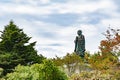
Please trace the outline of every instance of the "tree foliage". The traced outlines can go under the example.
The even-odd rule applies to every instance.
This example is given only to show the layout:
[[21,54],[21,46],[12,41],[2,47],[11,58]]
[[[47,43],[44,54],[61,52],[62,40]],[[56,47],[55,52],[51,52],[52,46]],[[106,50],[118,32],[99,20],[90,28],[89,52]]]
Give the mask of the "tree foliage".
[[118,54],[120,51],[120,29],[113,29],[109,28],[106,32],[105,34],[104,32],[104,34],[106,38],[106,39],[101,41],[100,43],[100,47],[99,47],[102,53],[102,55],[107,56],[111,54],[111,55],[119,57],[118,56],[120,55]]
[[96,70],[105,71],[109,70],[115,66],[116,66],[117,60],[118,59],[114,56],[108,56],[104,58],[101,54],[100,56],[100,53],[96,53],[92,55],[91,55],[89,59],[88,60],[88,61],[92,68]]
[[71,53],[67,53],[67,55],[62,58],[58,57],[54,58],[53,61],[55,64],[56,65],[62,67],[63,70],[66,71],[66,72],[69,76],[74,73],[75,73],[77,67],[78,70],[79,66],[81,66],[82,62],[83,64],[83,59],[78,55],[75,53],[69,54]]
[[52,61],[48,60],[44,60],[42,64],[34,64],[30,66],[23,66],[19,65],[16,67],[14,72],[9,74],[8,74],[6,79],[9,80],[67,80],[67,75],[66,77],[65,73],[60,70],[54,65]]
[[44,56],[40,55],[41,56],[37,55],[37,52],[34,47],[36,43],[36,42],[29,43],[29,41],[31,38],[32,37],[28,37],[27,34],[24,33],[22,29],[19,29],[17,25],[15,25],[13,21],[9,21],[11,22],[6,26],[5,27],[3,31],[1,31],[2,35],[1,33],[0,40],[1,38],[0,45],[0,68],[1,66],[4,70],[5,75],[7,72],[11,72],[13,68],[19,64],[26,65],[33,63],[40,62],[41,62],[43,58],[43,57]]

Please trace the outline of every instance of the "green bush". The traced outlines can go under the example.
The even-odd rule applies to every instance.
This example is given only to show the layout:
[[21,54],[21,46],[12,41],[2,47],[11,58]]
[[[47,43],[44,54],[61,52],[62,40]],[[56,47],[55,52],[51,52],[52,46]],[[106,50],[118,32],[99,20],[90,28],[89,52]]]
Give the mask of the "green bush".
[[19,65],[16,67],[14,72],[12,73],[7,74],[6,79],[9,80],[67,80],[67,75],[66,77],[65,73],[60,70],[54,65],[52,61],[48,60],[44,60],[42,64],[34,64],[30,66],[23,66]]
[[2,76],[3,70],[4,69],[0,68],[0,78]]

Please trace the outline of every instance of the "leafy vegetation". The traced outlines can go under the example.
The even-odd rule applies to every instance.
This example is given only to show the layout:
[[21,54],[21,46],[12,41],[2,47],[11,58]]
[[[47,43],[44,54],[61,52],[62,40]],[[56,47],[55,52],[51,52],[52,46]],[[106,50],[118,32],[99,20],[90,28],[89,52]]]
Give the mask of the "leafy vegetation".
[[4,69],[4,73],[3,73],[4,75],[9,72],[13,71],[14,67],[18,65],[19,64],[26,65],[36,63],[41,63],[42,59],[43,59],[45,58],[41,55],[37,55],[37,51],[34,48],[36,42],[30,43],[29,44],[29,39],[30,41],[31,37],[28,37],[23,31],[23,30],[18,28],[13,22],[14,21],[10,21],[10,22],[6,27],[5,25],[5,29],[2,31],[0,32],[2,33],[0,39],[1,39],[0,44],[0,67]]
[[110,55],[118,57],[120,56],[119,52],[120,54],[120,29],[115,29],[117,30],[109,28],[106,32],[105,34],[104,32],[104,34],[106,38],[106,39],[101,41],[100,43],[100,47],[99,47],[103,56],[105,57],[108,56],[112,56]]
[[67,80],[67,75],[66,77],[65,73],[60,70],[58,70],[60,69],[56,67],[51,60],[44,60],[42,64],[34,64],[30,66],[23,66],[19,65],[16,67],[14,72],[12,73],[7,74],[6,79],[9,80]]

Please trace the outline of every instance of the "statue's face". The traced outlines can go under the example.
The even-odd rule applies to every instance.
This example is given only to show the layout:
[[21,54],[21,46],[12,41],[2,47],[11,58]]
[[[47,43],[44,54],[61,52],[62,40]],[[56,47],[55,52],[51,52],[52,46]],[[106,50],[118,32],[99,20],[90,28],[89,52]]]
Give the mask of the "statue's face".
[[82,31],[80,30],[79,29],[77,33],[79,36],[82,35]]

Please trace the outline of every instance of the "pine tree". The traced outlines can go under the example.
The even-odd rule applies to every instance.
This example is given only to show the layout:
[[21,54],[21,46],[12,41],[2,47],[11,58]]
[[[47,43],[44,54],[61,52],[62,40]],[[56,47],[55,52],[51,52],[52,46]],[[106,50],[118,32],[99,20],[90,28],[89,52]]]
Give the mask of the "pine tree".
[[41,56],[37,55],[37,52],[34,47],[36,43],[36,42],[29,43],[29,41],[31,38],[32,37],[28,37],[23,31],[24,30],[17,28],[19,27],[15,25],[13,21],[9,21],[11,22],[6,26],[4,27],[6,28],[2,31],[0,32],[2,33],[0,39],[1,39],[0,44],[0,67],[2,67],[3,68],[5,72],[4,72],[5,74],[12,71],[12,69],[19,64],[26,65],[30,64],[37,63],[41,62],[44,58],[41,54]]

